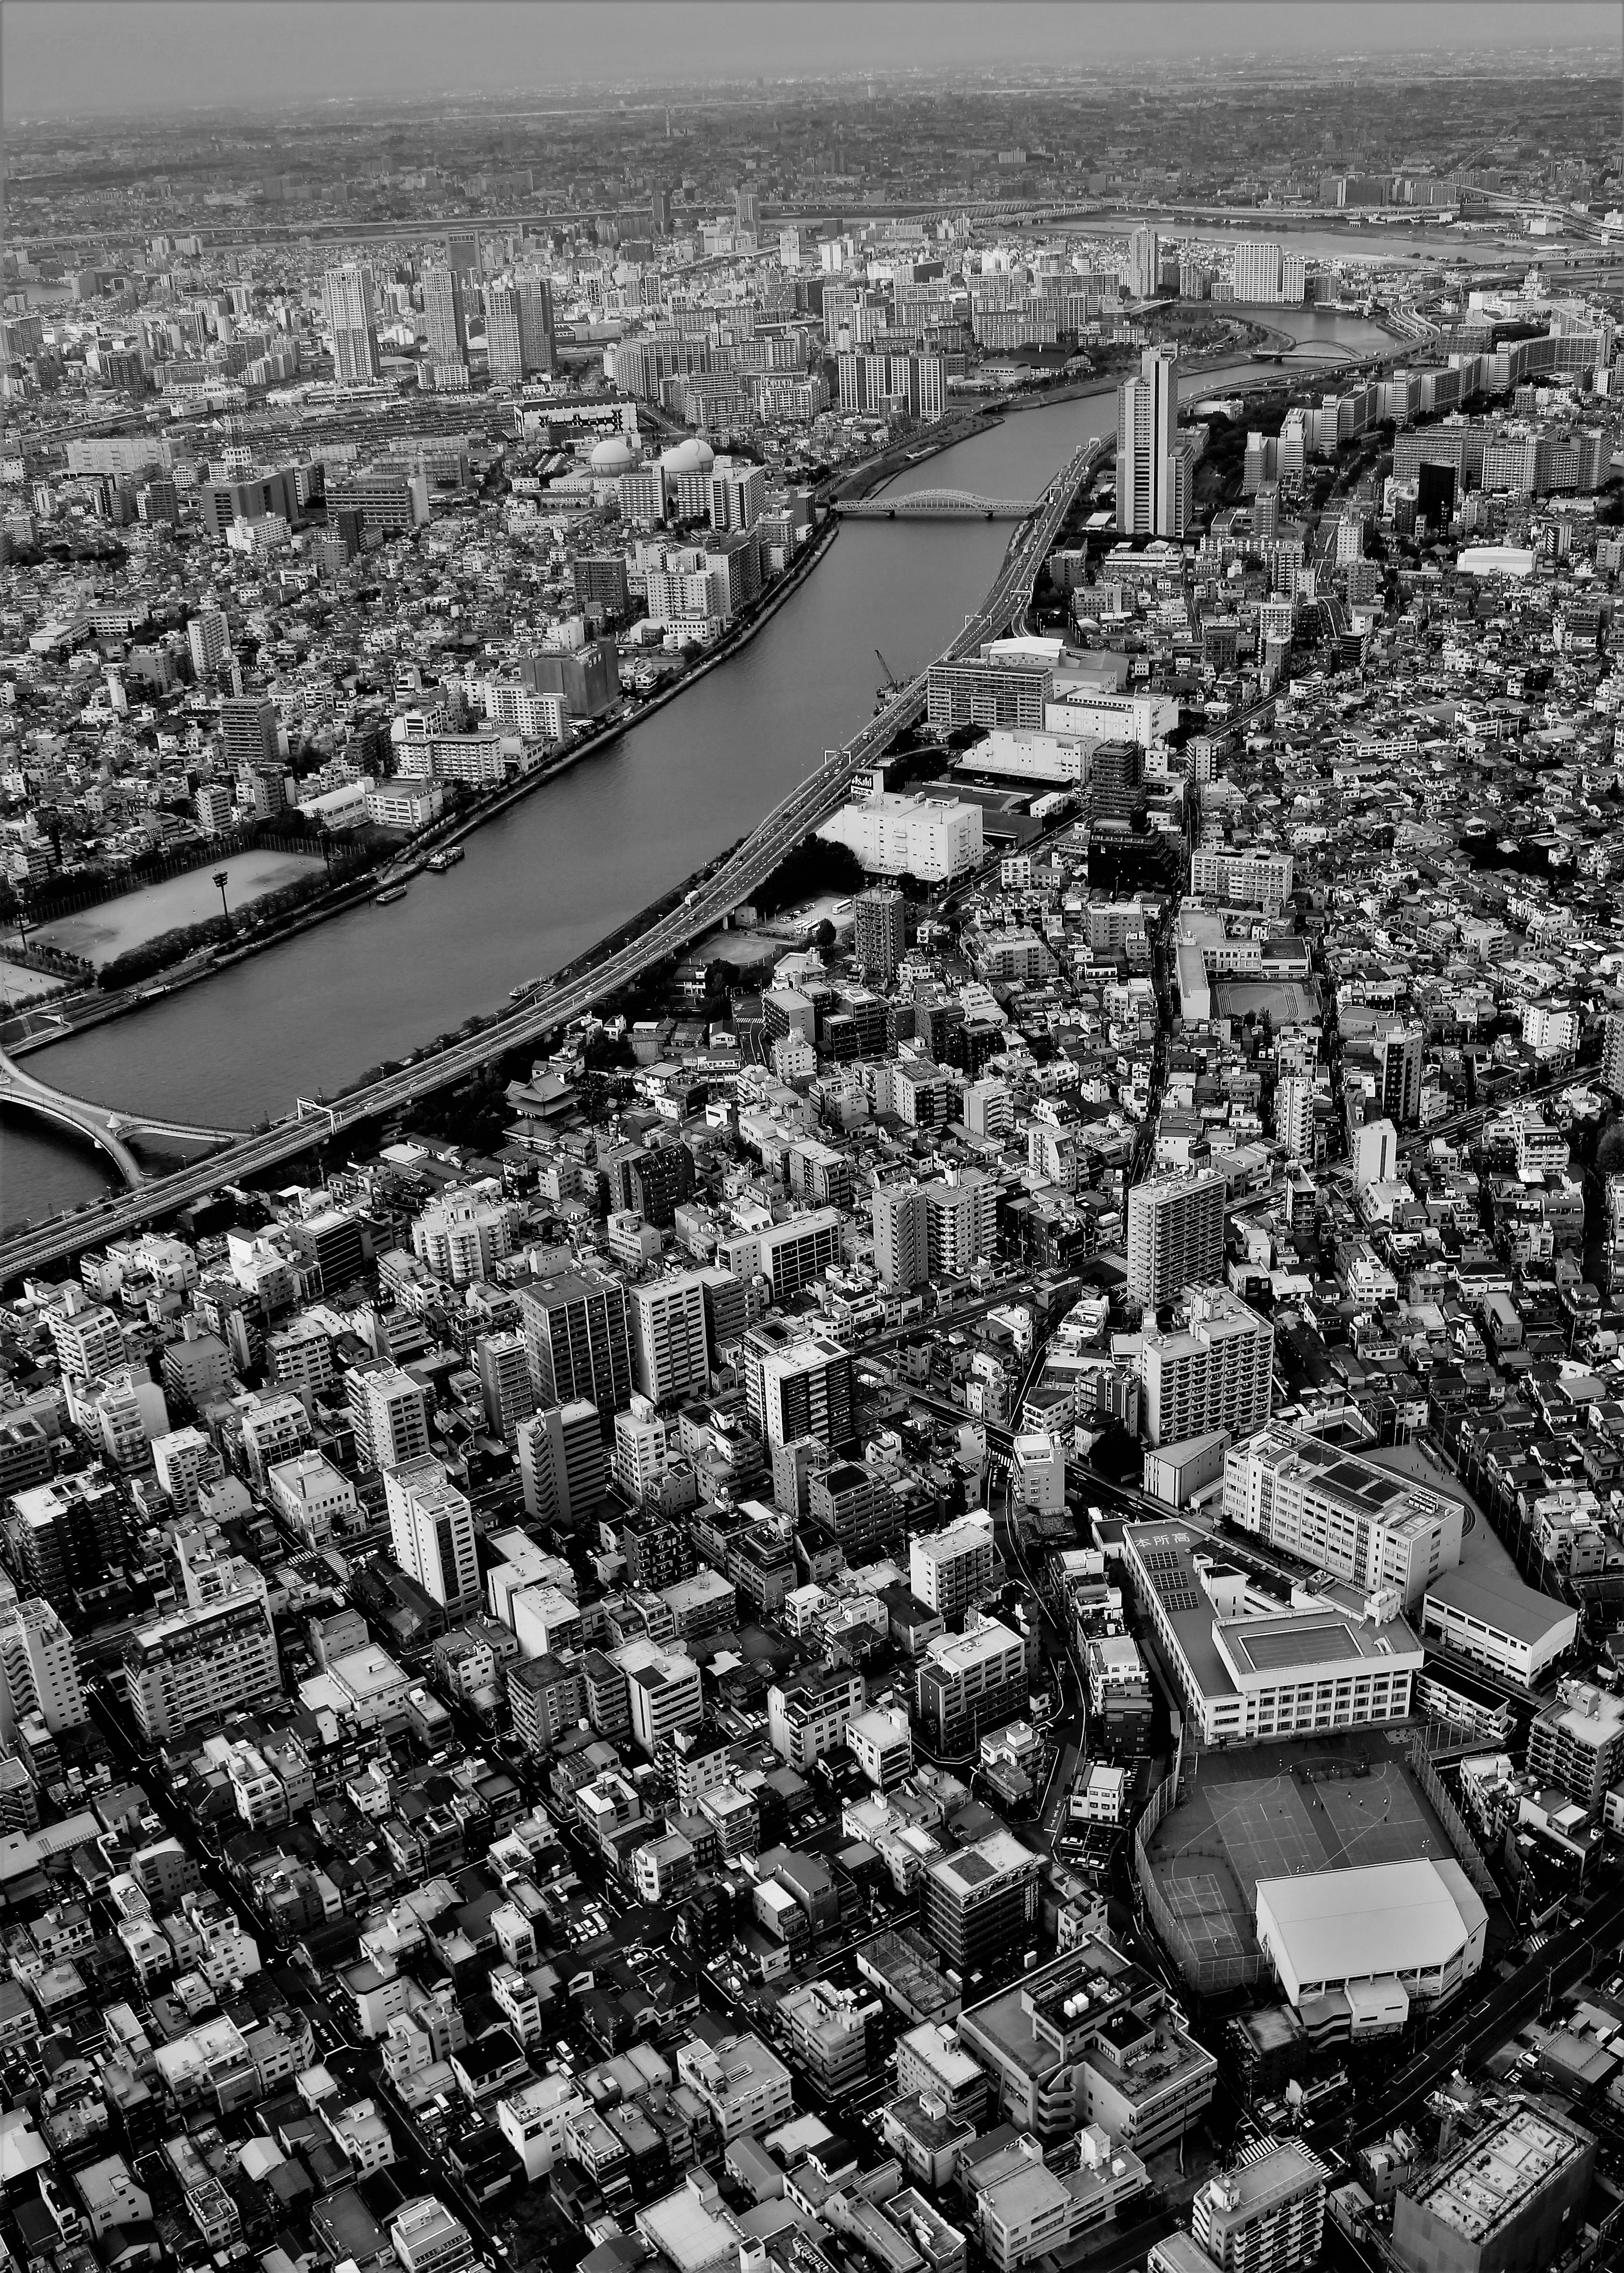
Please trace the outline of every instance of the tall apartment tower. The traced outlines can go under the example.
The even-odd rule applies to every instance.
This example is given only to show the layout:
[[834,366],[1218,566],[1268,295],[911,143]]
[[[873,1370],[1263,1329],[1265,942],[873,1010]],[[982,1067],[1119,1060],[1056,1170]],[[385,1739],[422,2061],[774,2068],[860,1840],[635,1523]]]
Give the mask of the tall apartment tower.
[[434,368],[437,384],[442,370],[466,377],[468,359],[468,341],[463,275],[454,267],[425,266],[422,279],[429,361]]
[[1606,1016],[1602,1065],[1602,1078],[1606,1087],[1616,1096],[1624,1096],[1624,1011],[1613,1011]]
[[1415,1126],[1419,1118],[1425,1031],[1418,1026],[1403,1026],[1385,1034],[1379,1044],[1381,1112],[1400,1128]]
[[231,696],[221,703],[221,726],[223,761],[234,776],[250,775],[259,766],[280,767],[279,716],[275,704],[267,698],[257,696]]
[[217,607],[204,606],[190,620],[187,626],[188,641],[194,675],[199,680],[213,675],[227,655],[229,648],[229,623],[224,611]]
[[1144,1434],[1148,1444],[1158,1446],[1224,1429],[1234,1441],[1249,1437],[1267,1422],[1271,1409],[1274,1333],[1273,1324],[1255,1313],[1222,1285],[1189,1288],[1186,1327],[1165,1335],[1151,1330],[1144,1335],[1140,1356]]
[[1314,1157],[1313,1084],[1302,1076],[1289,1076],[1281,1078],[1275,1091],[1275,1123],[1277,1138],[1291,1159],[1307,1160]]
[[488,365],[492,380],[516,384],[530,375],[552,371],[554,358],[553,322],[550,288],[546,280],[531,269],[520,268],[485,287]]
[[355,1430],[357,1454],[365,1466],[386,1470],[428,1456],[428,1399],[422,1384],[388,1361],[380,1358],[351,1369],[346,1382],[347,1407]]
[[530,1369],[539,1407],[587,1399],[610,1417],[628,1406],[633,1384],[627,1290],[620,1282],[590,1273],[562,1273],[520,1289],[520,1306]]
[[1187,1286],[1207,1286],[1220,1281],[1222,1265],[1225,1183],[1220,1175],[1197,1171],[1160,1176],[1134,1187],[1129,1193],[1127,1230],[1128,1293],[1148,1309],[1170,1301]]
[[854,903],[853,952],[856,962],[868,976],[884,986],[893,982],[906,951],[906,900],[900,890],[875,887],[858,895]]
[[1191,2230],[1194,2239],[1219,2273],[1293,2273],[1293,2269],[1314,2267],[1320,2262],[1327,2191],[1325,2169],[1311,2151],[1293,2141],[1278,2143],[1254,2159],[1212,2176],[1198,2191],[1192,2204]]
[[870,1206],[876,1270],[888,1290],[906,1292],[924,1282],[929,1275],[929,1212],[924,1192],[917,1186],[894,1184],[880,1188],[872,1197]]
[[0,1599],[0,1742],[11,1746],[19,1723],[37,1714],[52,1735],[83,1723],[88,1716],[77,1669],[73,1639],[57,1612],[41,1598],[19,1600],[8,1582],[0,1581],[4,1594]]
[[449,1481],[443,1465],[425,1456],[386,1472],[386,1497],[390,1521],[392,1553],[398,1566],[444,1609],[452,1624],[479,1608],[480,1587],[473,1512],[469,1500]]
[[1124,281],[1135,298],[1143,299],[1154,296],[1159,289],[1161,263],[1161,242],[1156,230],[1140,227],[1129,236]]
[[608,1484],[609,1467],[598,1408],[587,1400],[579,1399],[543,1410],[521,1424],[518,1432],[518,1458],[527,1514],[568,1528],[585,1519],[603,1497]]
[[656,1405],[703,1392],[709,1384],[709,1359],[704,1284],[700,1272],[695,1271],[669,1276],[631,1288],[631,1322],[635,1377],[640,1392]]
[[327,270],[323,282],[324,315],[332,340],[335,379],[342,384],[366,383],[379,379],[380,367],[377,330],[377,304],[372,271],[364,264],[350,263]]
[[1139,372],[1118,387],[1116,470],[1118,529],[1126,536],[1177,536],[1183,533],[1183,515],[1179,508],[1180,471],[1175,446],[1178,400],[1178,362],[1176,349],[1165,346],[1145,349]]

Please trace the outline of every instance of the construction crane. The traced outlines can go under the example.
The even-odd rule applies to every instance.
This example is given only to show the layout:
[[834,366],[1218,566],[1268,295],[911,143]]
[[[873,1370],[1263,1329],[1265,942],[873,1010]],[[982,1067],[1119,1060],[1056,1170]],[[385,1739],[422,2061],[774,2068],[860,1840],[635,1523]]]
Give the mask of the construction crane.
[[884,678],[881,693],[888,697],[900,691],[904,684],[891,670],[882,652],[876,647],[874,650]]

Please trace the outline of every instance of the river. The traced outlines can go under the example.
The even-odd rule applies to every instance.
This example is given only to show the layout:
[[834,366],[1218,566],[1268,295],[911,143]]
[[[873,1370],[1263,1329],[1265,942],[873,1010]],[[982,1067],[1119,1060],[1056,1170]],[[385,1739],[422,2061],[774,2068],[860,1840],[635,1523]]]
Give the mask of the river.
[[[442,876],[419,875],[402,902],[357,909],[147,1008],[28,1056],[28,1070],[72,1093],[207,1125],[244,1126],[289,1112],[297,1095],[334,1090],[481,1011],[503,1008],[510,986],[561,966],[736,838],[869,716],[880,673],[874,649],[905,677],[936,654],[990,586],[1010,536],[1008,523],[846,521],[824,559],[750,643],[612,747],[544,786],[468,839],[466,859]],[[1079,441],[1114,431],[1114,382],[1071,401],[1023,411],[905,472],[895,488],[956,487],[998,497],[1035,497]],[[44,1127],[7,1117],[0,1221],[39,1220],[109,1189],[102,1159]],[[1387,334],[1358,319],[1307,312],[1291,326],[1302,342],[1368,356],[1392,347]],[[1186,378],[1184,394],[1195,400],[1281,371],[1243,361]]]

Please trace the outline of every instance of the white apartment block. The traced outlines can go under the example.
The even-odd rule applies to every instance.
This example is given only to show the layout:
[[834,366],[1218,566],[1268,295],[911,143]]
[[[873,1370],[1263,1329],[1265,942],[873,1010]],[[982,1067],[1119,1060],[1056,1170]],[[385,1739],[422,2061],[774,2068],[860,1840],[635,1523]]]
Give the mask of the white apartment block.
[[1167,1333],[1147,1331],[1142,1340],[1139,1366],[1143,1393],[1142,1425],[1146,1441],[1152,1448],[1223,1429],[1234,1438],[1251,1435],[1268,1418],[1272,1399],[1274,1328],[1222,1285],[1188,1289],[1189,1320],[1184,1329]]
[[1192,895],[1226,904],[1259,908],[1265,914],[1280,914],[1290,898],[1293,886],[1293,863],[1290,854],[1243,851],[1222,846],[1199,850],[1192,854],[1190,888]]
[[995,1546],[991,1516],[980,1513],[938,1532],[917,1535],[910,1540],[909,1587],[917,1600],[945,1619],[955,1619],[992,1589],[1003,1572]]
[[651,1759],[663,1740],[682,1729],[698,1725],[703,1717],[701,1677],[697,1663],[686,1657],[652,1651],[647,1661],[626,1667],[633,1737],[641,1750]]
[[1226,1519],[1307,1565],[1367,1593],[1391,1587],[1407,1611],[1418,1608],[1430,1584],[1460,1562],[1463,1510],[1459,1502],[1418,1485],[1339,1446],[1275,1424],[1230,1447],[1225,1460],[1223,1509]]
[[481,1596],[474,1518],[470,1502],[449,1481],[443,1465],[426,1455],[386,1473],[386,1496],[390,1521],[392,1551],[397,1565],[447,1611],[452,1622],[478,1610]]

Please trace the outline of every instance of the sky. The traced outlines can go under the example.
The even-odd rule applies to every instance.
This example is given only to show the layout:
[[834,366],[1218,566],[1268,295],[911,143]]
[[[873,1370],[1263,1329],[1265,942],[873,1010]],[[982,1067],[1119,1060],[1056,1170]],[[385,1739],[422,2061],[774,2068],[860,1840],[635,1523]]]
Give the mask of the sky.
[[988,64],[1121,63],[1167,54],[1332,57],[1456,47],[1484,56],[1498,49],[1620,49],[1620,0],[1366,0],[1355,9],[1327,0],[4,0],[0,26],[4,116],[10,120],[66,113],[162,112],[197,106],[248,106],[328,95],[402,95],[541,88],[583,80],[650,80]]

